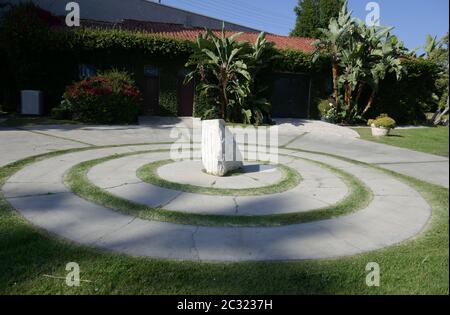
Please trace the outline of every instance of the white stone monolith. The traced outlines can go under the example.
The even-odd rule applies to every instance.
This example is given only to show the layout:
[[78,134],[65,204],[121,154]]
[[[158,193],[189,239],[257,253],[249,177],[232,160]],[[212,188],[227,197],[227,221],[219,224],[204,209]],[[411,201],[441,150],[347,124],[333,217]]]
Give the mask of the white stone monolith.
[[220,119],[213,120],[206,120],[202,121],[202,163],[207,173],[216,176],[224,176],[229,172],[237,169],[243,167],[242,157],[235,140],[234,136],[226,126],[224,120]]

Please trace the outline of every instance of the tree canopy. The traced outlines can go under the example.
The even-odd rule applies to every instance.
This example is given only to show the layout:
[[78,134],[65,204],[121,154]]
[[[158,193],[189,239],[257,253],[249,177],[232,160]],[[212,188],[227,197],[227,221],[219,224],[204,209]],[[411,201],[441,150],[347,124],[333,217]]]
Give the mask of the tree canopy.
[[[353,18],[347,7],[346,0],[342,6],[337,18],[331,18],[327,28],[319,29],[322,35],[315,43],[316,48],[313,60],[317,60],[318,56],[327,56],[331,59],[335,105],[331,113],[333,121],[351,123],[363,119],[362,116],[371,108],[380,83],[388,73],[394,73],[399,81],[403,71],[400,58],[408,52],[401,41],[395,36],[391,34],[393,27],[384,27],[366,26],[363,21]],[[362,93],[366,87],[370,87],[371,95],[365,107],[360,104]],[[341,89],[344,92],[342,96]]]
[[294,9],[297,15],[297,18],[295,26],[290,35],[293,36],[303,37],[318,38],[321,34],[318,28],[325,28],[328,26],[330,19],[335,17],[336,19],[343,4],[343,0],[299,0],[297,5]]
[[254,45],[246,41],[239,41],[238,37],[243,33],[237,33],[232,36],[226,37],[224,27],[220,36],[209,30],[198,36],[196,44],[193,46],[194,52],[186,66],[193,70],[186,76],[186,83],[194,79],[198,82],[196,87],[199,95],[207,102],[209,107],[202,118],[209,119],[220,118],[232,122],[242,122],[248,124],[253,123],[258,125],[262,123],[264,114],[270,113],[270,103],[264,98],[259,96],[255,81],[257,74],[267,66],[272,58],[270,54],[273,44],[267,41],[263,32],[258,37]]
[[427,36],[425,46],[423,47],[425,52],[421,57],[425,57],[430,60],[436,63],[441,69],[439,77],[436,81],[437,94],[433,96],[438,103],[438,111],[432,119],[432,123],[439,124],[444,116],[449,112],[449,73],[449,32],[440,40],[437,40],[437,37]]

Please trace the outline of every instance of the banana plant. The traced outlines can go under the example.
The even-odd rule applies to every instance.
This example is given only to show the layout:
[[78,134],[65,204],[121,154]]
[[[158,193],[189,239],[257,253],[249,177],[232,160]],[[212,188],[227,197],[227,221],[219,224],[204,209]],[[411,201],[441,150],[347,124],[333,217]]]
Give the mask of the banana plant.
[[341,61],[343,48],[345,47],[349,39],[352,35],[351,29],[353,28],[355,20],[352,17],[352,12],[348,11],[347,4],[348,1],[345,1],[339,14],[338,18],[331,18],[327,29],[320,28],[319,30],[322,35],[318,40],[314,42],[315,50],[313,54],[313,63],[317,60],[320,55],[330,55],[332,67],[333,89],[333,94],[337,105],[338,104],[339,96],[339,90],[338,83],[340,72],[340,68],[339,64]]
[[433,37],[429,34],[426,37],[426,42],[423,48],[425,53],[420,56],[421,57],[425,57],[430,58],[430,57],[433,53],[439,46],[440,45],[440,41],[437,38],[437,36]]
[[194,47],[194,53],[186,66],[195,68],[187,75],[185,81],[186,83],[192,80],[197,76],[200,78],[197,88],[198,92],[206,98],[214,101],[215,105],[219,107],[220,118],[224,119],[228,118],[227,114],[236,108],[241,107],[245,99],[250,92],[250,86],[251,76],[245,61],[251,53],[251,46],[248,42],[236,40],[243,33],[237,33],[229,37],[226,36],[223,28],[220,37],[209,30],[199,36]]
[[405,70],[402,66],[400,58],[406,50],[404,47],[402,42],[398,41],[397,37],[392,35],[389,32],[383,36],[386,38],[380,40],[379,44],[377,46],[372,52],[372,59],[369,64],[370,74],[368,83],[372,91],[367,104],[363,110],[362,115],[366,114],[368,110],[372,107],[376,94],[378,93],[380,81],[384,79],[389,72],[396,75],[397,80],[400,80]]
[[244,118],[250,122],[259,125],[263,123],[265,115],[269,115],[271,111],[271,103],[268,101],[267,96],[268,84],[266,79],[260,77],[270,68],[270,66],[273,60],[279,57],[279,53],[274,49],[274,44],[266,40],[265,32],[261,32],[258,37],[252,48],[252,53],[251,58],[247,61],[249,70],[252,77],[250,92],[245,101],[244,108],[245,113]]
[[194,69],[187,75],[185,83],[197,78],[197,92],[213,106],[207,111],[208,117],[215,116],[209,113],[218,113],[218,117],[229,121],[249,123],[258,123],[262,122],[263,113],[270,113],[270,103],[261,96],[262,84],[257,80],[259,73],[269,66],[271,59],[275,57],[272,50],[273,44],[268,42],[262,31],[254,44],[244,41],[238,41],[239,36],[243,33],[237,33],[231,36],[227,37],[223,28],[220,37],[208,30],[198,37],[194,48],[194,52],[186,66]]
[[[317,60],[318,56],[326,54],[330,57],[332,65],[334,95],[336,102],[336,113],[344,120],[351,122],[354,117],[360,117],[372,107],[379,85],[380,81],[384,79],[387,73],[396,73],[398,80],[402,73],[402,66],[399,58],[407,52],[403,45],[395,36],[391,35],[392,27],[367,26],[360,20],[353,19],[347,9],[346,1],[337,19],[331,19],[328,29],[322,30],[323,36],[317,41],[313,61]],[[360,111],[359,103],[363,92],[367,87],[371,87],[371,95],[363,111]],[[343,98],[338,94],[343,90]]]

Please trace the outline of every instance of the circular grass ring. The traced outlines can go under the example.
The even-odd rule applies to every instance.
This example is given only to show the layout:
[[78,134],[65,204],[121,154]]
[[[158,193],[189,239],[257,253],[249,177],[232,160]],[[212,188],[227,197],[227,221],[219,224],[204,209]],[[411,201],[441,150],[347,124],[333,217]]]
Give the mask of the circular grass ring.
[[[214,283],[214,292],[230,291],[260,294],[268,291],[278,293],[291,285],[290,293],[307,292],[315,291],[329,293],[331,288],[338,292],[354,293],[360,282],[358,267],[370,261],[381,261],[400,273],[409,272],[411,275],[420,271],[420,276],[400,280],[394,277],[377,293],[408,292],[426,294],[448,294],[448,229],[449,189],[373,165],[339,157],[332,157],[366,167],[397,179],[417,190],[432,207],[433,216],[424,232],[412,240],[406,241],[398,245],[346,258],[311,261],[281,262],[274,262],[263,264],[265,273],[274,275],[268,285],[266,277],[261,282],[261,263],[257,262],[241,264],[169,261],[158,259],[142,259],[138,260],[122,255],[109,254],[102,250],[93,249],[54,237],[29,223],[8,202],[0,192],[0,214],[4,218],[3,231],[5,236],[16,236],[20,233],[33,236],[33,251],[29,251],[26,242],[4,242],[5,253],[13,251],[15,259],[6,260],[4,265],[12,270],[10,279],[23,276],[22,269],[15,268],[18,259],[42,261],[42,252],[59,257],[63,261],[69,261],[75,254],[82,254],[92,261],[110,266],[113,262],[119,266],[117,270],[127,272],[134,268],[151,277],[166,272],[169,267],[179,279],[188,279],[178,284],[175,289],[171,286],[155,288],[143,285],[119,286],[115,290],[129,294],[131,290],[139,294],[146,292],[152,293],[156,290],[177,294],[182,290],[202,294],[210,283],[211,275],[223,274],[223,278]],[[63,154],[99,149],[90,147],[56,151],[25,158],[0,167],[0,187],[13,175],[25,167],[42,160]],[[37,277],[30,280],[18,281],[16,286],[7,287],[4,292],[15,293],[20,287],[31,293],[55,291],[61,292],[60,284],[46,283]],[[329,275],[330,280],[325,290],[321,281],[311,287],[299,285],[298,274],[311,274],[312,270],[319,275]],[[426,255],[433,264],[428,268],[417,268],[416,260],[421,261]],[[238,285],[230,287],[229,274],[244,277]],[[193,286],[190,277],[185,277],[187,270],[198,275],[198,285]],[[106,277],[100,273],[100,282],[114,281],[113,277],[107,278],[111,273],[105,272]],[[342,280],[355,279],[349,282],[355,286],[348,286],[342,289]],[[374,292],[367,288],[356,292],[370,294]],[[429,273],[430,268],[437,270],[441,266],[442,272]],[[84,293],[91,293],[91,288],[84,285]],[[279,279],[294,279],[288,285]],[[91,268],[90,273],[99,273],[99,268]],[[326,154],[314,152],[325,157]],[[338,269],[340,277],[335,276]],[[103,146],[99,148],[107,148],[112,146]],[[399,261],[399,253],[403,255]],[[68,288],[65,292],[72,293]],[[283,277],[278,276],[283,271]],[[155,276],[156,281],[161,277]]]
[[235,188],[217,188],[209,187],[178,183],[161,178],[157,173],[158,168],[173,162],[173,160],[162,160],[149,163],[141,167],[137,171],[137,177],[143,181],[148,183],[154,185],[169,189],[191,193],[212,195],[233,196],[256,196],[280,193],[291,189],[297,186],[302,179],[300,174],[294,169],[282,164],[278,164],[276,165],[282,173],[282,179],[275,183],[266,186],[251,188],[243,188],[239,189]]
[[[345,198],[336,204],[329,206],[305,212],[253,216],[209,215],[181,212],[152,207],[134,202],[114,195],[93,184],[87,177],[88,171],[93,167],[104,162],[126,156],[155,152],[154,150],[117,154],[111,156],[83,162],[72,167],[65,176],[64,181],[70,190],[82,198],[122,213],[144,219],[181,224],[203,226],[244,227],[264,227],[288,225],[328,219],[354,212],[367,206],[372,199],[372,192],[365,184],[351,174],[326,164],[305,158],[290,156],[294,158],[306,160],[317,164],[334,173],[344,181],[349,188],[349,192]],[[157,150],[160,152],[169,150]]]

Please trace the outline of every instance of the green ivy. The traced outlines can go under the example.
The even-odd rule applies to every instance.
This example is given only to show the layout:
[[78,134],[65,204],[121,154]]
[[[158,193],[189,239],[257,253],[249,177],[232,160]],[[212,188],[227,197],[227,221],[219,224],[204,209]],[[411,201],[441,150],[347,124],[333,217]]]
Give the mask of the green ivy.
[[[15,91],[17,95],[21,89],[36,89],[44,91],[45,112],[49,113],[53,107],[59,105],[65,87],[78,79],[78,65],[83,63],[95,65],[99,71],[115,68],[133,73],[139,87],[143,89],[143,65],[152,64],[161,69],[179,67],[171,73],[162,73],[161,81],[176,81],[176,72],[183,67],[192,51],[192,43],[187,41],[173,39],[145,33],[118,29],[50,27],[28,11],[30,5],[24,5],[7,14],[0,30],[0,51],[4,51],[2,63],[6,63],[14,70],[9,80],[14,81]],[[161,93],[162,112],[172,115],[176,115],[177,102],[176,95],[176,86],[171,85],[175,92],[162,88]],[[24,12],[26,12],[26,21],[21,20]]]
[[166,116],[177,116],[178,112],[178,108],[177,85],[177,73],[170,73],[162,72],[160,80],[160,98],[159,102],[160,104],[159,115]]
[[[37,18],[28,16],[24,20],[16,11],[6,15],[0,30],[0,57],[3,64],[9,65],[11,73],[1,81],[8,81],[8,89],[15,89],[4,94],[3,98],[19,99],[11,95],[19,95],[20,89],[38,89],[44,91],[46,108],[46,113],[60,103],[65,87],[78,79],[78,65],[83,63],[95,65],[100,71],[115,68],[131,73],[141,91],[144,83],[143,66],[149,63],[161,69],[160,114],[167,115],[177,115],[177,99],[176,88],[178,71],[183,68],[193,50],[191,42],[140,32],[117,29],[48,27]],[[388,76],[381,84],[378,97],[369,117],[374,117],[380,113],[387,113],[400,123],[414,122],[423,119],[423,112],[433,110],[436,105],[432,100],[432,95],[435,90],[435,84],[437,67],[434,63],[421,59],[404,60],[408,74],[398,82]],[[274,50],[275,58],[271,67],[271,72],[288,72],[309,74],[311,78],[311,118],[319,118],[318,108],[321,99],[326,98],[325,83],[330,74],[329,60],[325,57],[313,64],[310,54],[294,50]],[[197,96],[194,107],[195,115],[201,115],[204,110],[204,103]]]
[[71,34],[71,42],[73,47],[85,51],[95,51],[99,50],[108,51],[114,54],[118,51],[123,52],[139,52],[146,56],[159,57],[163,57],[167,59],[178,59],[180,58],[187,59],[192,52],[191,43],[187,41],[180,40],[162,37],[158,35],[119,29],[78,28],[69,31],[65,30],[58,30],[54,33],[62,32]]

